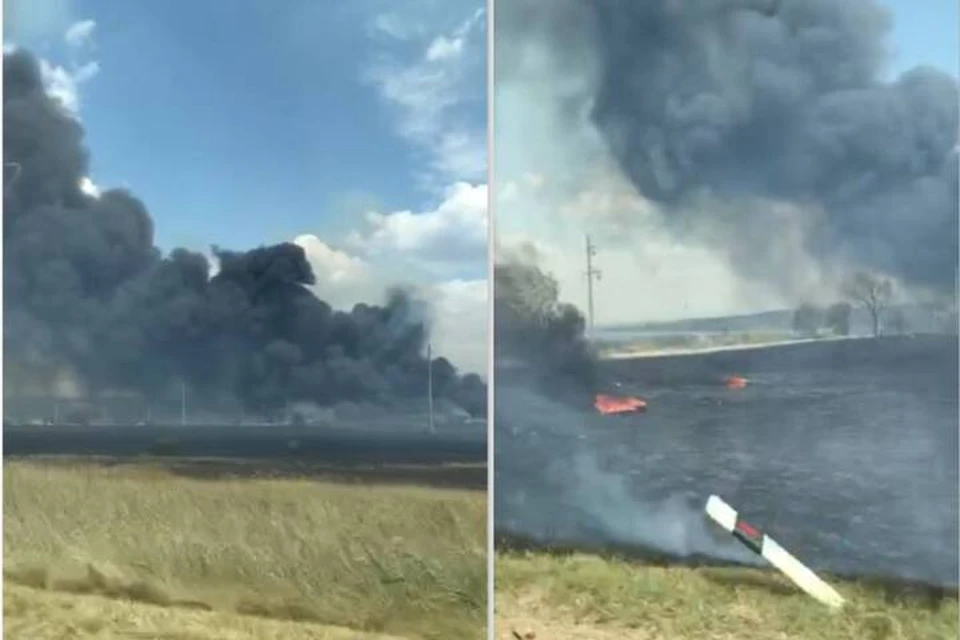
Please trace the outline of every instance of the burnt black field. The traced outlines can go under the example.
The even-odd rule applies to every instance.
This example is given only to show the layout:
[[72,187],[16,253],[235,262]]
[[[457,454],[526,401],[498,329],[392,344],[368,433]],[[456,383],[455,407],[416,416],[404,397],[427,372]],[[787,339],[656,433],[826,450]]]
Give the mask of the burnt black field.
[[7,425],[4,429],[4,457],[43,456],[57,455],[118,457],[161,456],[192,458],[220,458],[246,460],[304,461],[317,464],[340,465],[428,465],[485,463],[487,455],[485,439],[474,434],[435,434],[412,432],[408,429],[380,430],[277,425],[247,426],[192,425],[184,426],[147,426],[130,424],[111,426],[25,426]]
[[[702,560],[756,564],[756,558],[705,521],[702,509],[709,494],[717,493],[810,566],[836,574],[891,577],[948,585],[958,583],[958,346],[956,337],[927,336],[806,344],[742,351],[602,362],[598,392],[636,394],[650,402],[647,413],[605,418],[578,402],[550,400],[524,389],[521,380],[498,376],[496,392],[496,520],[498,537],[543,547],[604,548],[680,561]],[[751,383],[741,391],[726,390],[722,380],[731,373],[747,377]]]

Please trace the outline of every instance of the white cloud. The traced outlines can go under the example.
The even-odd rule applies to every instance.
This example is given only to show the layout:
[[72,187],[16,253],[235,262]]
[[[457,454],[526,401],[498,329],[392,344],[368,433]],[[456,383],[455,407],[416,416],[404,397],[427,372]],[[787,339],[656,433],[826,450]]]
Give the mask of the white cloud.
[[[72,61],[69,67],[54,63],[49,60],[41,58],[39,62],[43,83],[48,94],[61,103],[64,108],[76,117],[80,107],[80,87],[100,74],[100,64],[93,59],[85,62]],[[92,20],[85,20],[74,23],[66,29],[63,36],[65,41],[76,50],[86,45],[92,44],[96,23]]]
[[367,217],[368,229],[363,232],[354,232],[350,238],[351,245],[368,255],[378,256],[403,254],[404,259],[423,265],[447,266],[457,264],[474,267],[485,262],[487,253],[487,185],[473,185],[466,183],[457,183],[447,189],[444,200],[434,209],[422,212],[400,211],[386,214],[369,213]]
[[54,64],[44,59],[40,59],[41,74],[47,93],[60,102],[67,111],[76,114],[79,110],[79,87],[93,78],[100,72],[99,64],[94,60],[76,68],[71,71],[60,65]]
[[395,13],[383,13],[377,15],[370,24],[370,31],[374,37],[385,37],[389,39],[405,41],[419,34],[422,30],[419,25],[414,24]]
[[434,285],[430,290],[429,298],[433,314],[433,324],[431,330],[431,339],[438,354],[447,358],[462,370],[477,373],[486,378],[488,355],[488,289],[486,280],[454,280]]
[[[397,110],[398,133],[427,153],[427,167],[424,177],[431,186],[459,180],[481,180],[486,172],[486,136],[484,115],[486,80],[485,74],[486,44],[483,34],[485,10],[479,7],[452,28],[427,39],[422,37],[421,30],[411,28],[393,15],[381,15],[374,21],[376,33],[393,33],[394,39],[405,46],[384,51],[368,71],[367,77],[378,89],[382,98]],[[411,51],[411,41],[420,49]]]
[[96,25],[96,21],[88,19],[76,22],[69,27],[64,35],[65,42],[72,47],[79,48],[91,42]]
[[410,287],[427,302],[430,311],[431,339],[436,355],[446,357],[461,370],[485,374],[487,325],[486,280],[452,280],[441,282],[411,281],[407,273],[399,273],[387,265],[367,261],[360,257],[332,247],[316,235],[305,234],[297,237],[294,242],[303,248],[313,270],[317,283],[311,289],[318,297],[337,309],[348,310],[359,302],[381,303],[390,287],[401,285]]
[[434,167],[444,175],[471,177],[482,176],[486,174],[488,150],[485,132],[462,129],[445,132],[437,138],[435,151],[437,155]]
[[427,61],[438,61],[457,57],[462,53],[464,46],[464,38],[448,38],[444,36],[437,36],[431,43],[426,52],[425,56]]
[[101,189],[88,177],[83,177],[80,182],[80,187],[83,192],[88,195],[95,198],[99,198],[101,194]]
[[369,302],[382,296],[383,286],[377,282],[370,266],[363,259],[332,247],[319,237],[312,234],[304,234],[294,238],[294,243],[302,247],[313,269],[316,282],[312,289],[316,295],[335,308],[348,309],[359,302]]
[[208,266],[208,277],[212,278],[218,274],[221,266],[219,258],[213,252],[211,248],[207,247],[200,252],[207,258]]

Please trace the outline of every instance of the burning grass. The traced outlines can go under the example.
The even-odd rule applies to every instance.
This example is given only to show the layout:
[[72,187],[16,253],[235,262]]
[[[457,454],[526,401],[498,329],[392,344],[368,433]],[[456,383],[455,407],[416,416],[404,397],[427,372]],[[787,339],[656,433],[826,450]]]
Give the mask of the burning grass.
[[294,479],[200,479],[179,477],[156,467],[104,467],[91,464],[47,464],[7,462],[4,469],[4,571],[7,584],[17,585],[5,596],[5,608],[27,638],[57,637],[64,624],[92,636],[125,620],[127,633],[161,633],[162,625],[169,623],[168,638],[338,637],[333,629],[325,636],[310,625],[329,625],[414,638],[482,638],[485,631],[485,496],[478,492],[400,486],[350,485]]
[[652,566],[580,554],[561,556],[538,553],[499,554],[496,569],[497,638],[510,639],[532,633],[541,640],[655,640],[787,640],[943,640],[959,637],[957,594],[932,598],[929,593],[908,590],[894,593],[889,586],[833,581],[834,586],[848,599],[848,607],[836,614],[804,594],[776,572],[743,569]]

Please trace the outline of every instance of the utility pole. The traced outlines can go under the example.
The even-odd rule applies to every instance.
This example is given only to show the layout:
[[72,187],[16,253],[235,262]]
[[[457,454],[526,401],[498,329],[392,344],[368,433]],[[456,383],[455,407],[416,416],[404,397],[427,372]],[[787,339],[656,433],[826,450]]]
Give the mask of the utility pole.
[[592,244],[590,236],[586,235],[586,263],[587,267],[586,271],[588,300],[588,324],[590,336],[593,337],[594,327],[594,303],[593,288],[594,280],[600,281],[602,275],[600,270],[594,267],[593,262],[593,258],[597,253],[595,245]]
[[428,343],[427,348],[428,372],[428,429],[432,434],[434,431],[434,420],[433,397],[432,355],[432,347],[430,343]]
[[181,426],[186,426],[186,387],[185,382],[181,381]]

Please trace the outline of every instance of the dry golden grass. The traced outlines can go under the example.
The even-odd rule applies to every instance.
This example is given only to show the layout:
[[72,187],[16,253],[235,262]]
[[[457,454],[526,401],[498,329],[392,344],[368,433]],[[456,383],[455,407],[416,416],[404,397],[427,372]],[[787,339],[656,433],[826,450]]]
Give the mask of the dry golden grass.
[[13,639],[48,640],[95,638],[102,640],[124,639],[179,640],[403,640],[399,637],[359,632],[343,628],[309,623],[267,619],[226,612],[213,612],[158,606],[94,595],[79,595],[40,590],[9,584],[4,589],[4,621],[5,637]]
[[482,493],[395,486],[344,485],[297,480],[201,480],[178,477],[159,469],[111,468],[80,464],[69,466],[17,462],[4,464],[4,570],[6,582],[48,591],[113,597],[175,609],[182,615],[200,615],[202,610],[339,626],[416,638],[480,638],[485,636],[485,497]]
[[897,640],[951,640],[958,637],[958,606],[955,596],[935,603],[905,596],[891,601],[881,589],[855,583],[834,583],[849,601],[846,609],[834,613],[793,587],[788,580],[772,572],[740,569],[715,569],[647,566],[584,555],[504,554],[496,559],[496,638],[511,639],[531,633],[540,640]]

